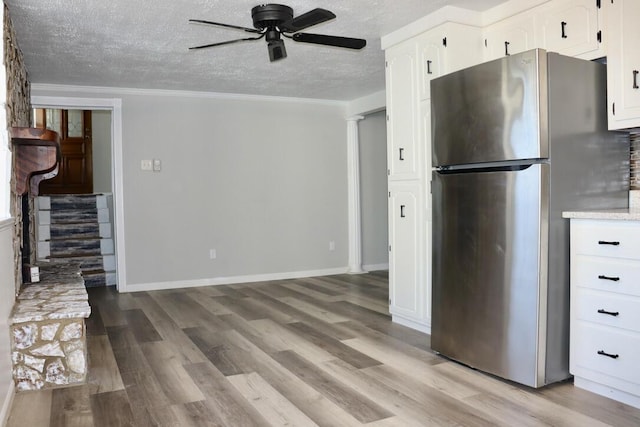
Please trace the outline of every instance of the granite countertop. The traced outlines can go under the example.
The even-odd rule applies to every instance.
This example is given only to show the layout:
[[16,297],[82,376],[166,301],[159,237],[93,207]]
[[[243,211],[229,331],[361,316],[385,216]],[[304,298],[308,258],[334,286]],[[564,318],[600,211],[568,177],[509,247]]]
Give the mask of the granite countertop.
[[80,270],[66,266],[53,265],[49,266],[40,265],[40,282],[24,285],[18,296],[9,320],[9,324],[58,319],[83,318],[89,317],[91,310],[88,301],[88,296]]
[[563,218],[576,219],[593,219],[616,220],[640,221],[640,208],[636,208],[630,209],[626,208],[620,209],[595,210],[585,211],[567,211],[563,212]]

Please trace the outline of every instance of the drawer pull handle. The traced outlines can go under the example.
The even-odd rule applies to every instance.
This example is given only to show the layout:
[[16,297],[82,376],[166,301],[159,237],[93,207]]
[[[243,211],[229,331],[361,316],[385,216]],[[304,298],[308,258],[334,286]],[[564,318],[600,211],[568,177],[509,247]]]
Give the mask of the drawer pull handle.
[[619,312],[613,312],[607,311],[603,309],[600,309],[596,311],[601,314],[605,314],[613,316],[618,316],[619,314]]
[[602,280],[608,280],[616,282],[620,280],[620,278],[618,277],[611,277],[603,275],[599,275],[598,278]]
[[597,242],[599,243],[597,244],[602,245],[606,245],[619,246],[620,244],[620,242],[618,241],[603,241],[601,240]]
[[619,358],[619,355],[617,354],[611,354],[604,352],[606,351],[600,350],[597,353],[597,354],[609,357],[615,359]]

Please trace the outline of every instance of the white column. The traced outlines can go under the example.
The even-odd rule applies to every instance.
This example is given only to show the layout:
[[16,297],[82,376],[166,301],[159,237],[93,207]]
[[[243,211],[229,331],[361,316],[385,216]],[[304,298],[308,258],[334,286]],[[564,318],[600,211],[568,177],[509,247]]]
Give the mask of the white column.
[[360,274],[365,272],[362,268],[361,227],[360,186],[359,157],[359,147],[358,122],[364,118],[364,116],[354,116],[347,118],[347,141],[348,151],[347,155],[348,165],[348,215],[349,219],[348,223],[349,227],[349,274]]

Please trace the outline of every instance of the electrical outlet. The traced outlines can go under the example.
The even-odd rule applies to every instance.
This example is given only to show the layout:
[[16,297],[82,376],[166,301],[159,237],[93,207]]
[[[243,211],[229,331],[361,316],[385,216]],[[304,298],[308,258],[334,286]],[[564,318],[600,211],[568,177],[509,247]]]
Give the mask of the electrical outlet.
[[141,170],[144,171],[149,171],[153,170],[153,161],[151,160],[141,160]]
[[329,244],[329,251],[334,251],[335,249],[335,243],[334,241],[330,241]]
[[209,255],[212,260],[217,258],[217,254],[216,249],[210,249]]
[[161,171],[161,160],[159,159],[153,159],[153,170],[154,172],[158,172]]

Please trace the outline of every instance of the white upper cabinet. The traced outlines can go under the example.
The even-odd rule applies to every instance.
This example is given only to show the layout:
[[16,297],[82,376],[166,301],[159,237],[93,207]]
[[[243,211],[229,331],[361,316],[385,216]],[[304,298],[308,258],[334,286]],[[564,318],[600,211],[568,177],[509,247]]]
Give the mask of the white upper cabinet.
[[409,40],[386,50],[387,141],[387,162],[389,179],[418,179],[421,175],[420,155],[418,142],[419,136],[419,131],[417,115],[418,107],[418,86],[415,42]]
[[420,99],[430,99],[430,84],[431,80],[447,73],[446,66],[446,37],[439,31],[430,31],[417,38],[418,58],[418,73],[420,89]]
[[603,28],[602,0],[552,0],[543,4],[492,24],[485,28],[484,35],[484,60],[490,60],[536,48],[541,48],[549,51],[590,60],[606,56],[606,50],[602,41],[605,36]]
[[532,12],[524,12],[498,22],[487,27],[484,32],[484,60],[488,61],[529,50],[537,47],[535,41],[535,20]]
[[607,49],[608,79],[608,94],[609,130],[620,129],[635,127],[640,127],[640,0],[605,0],[609,3],[607,33],[609,39]]
[[602,42],[602,33],[600,25],[600,16],[601,2],[596,0],[563,0],[559,1],[553,1],[539,8],[537,16],[539,35],[537,44],[548,51],[555,52],[569,56],[579,57],[585,59],[593,59],[605,56],[606,55]]
[[420,99],[430,99],[430,84],[431,80],[442,75],[479,63],[482,59],[480,46],[481,40],[481,28],[455,23],[445,23],[415,38],[418,51],[418,74],[420,89]]

